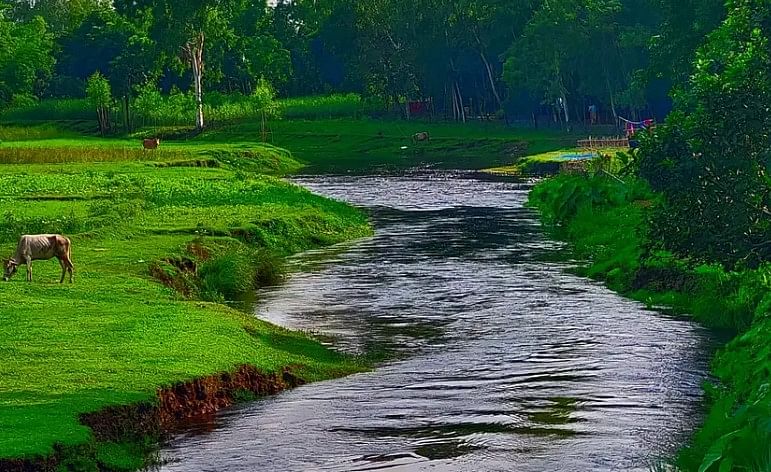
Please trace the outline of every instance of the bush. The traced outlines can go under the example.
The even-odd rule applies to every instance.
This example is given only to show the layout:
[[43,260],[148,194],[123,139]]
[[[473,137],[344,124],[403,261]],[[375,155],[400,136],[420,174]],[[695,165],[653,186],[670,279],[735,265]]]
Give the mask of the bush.
[[221,249],[210,258],[199,266],[198,271],[200,294],[202,298],[209,301],[236,300],[242,299],[258,287],[275,283],[281,280],[283,272],[280,259],[264,251],[238,244]]

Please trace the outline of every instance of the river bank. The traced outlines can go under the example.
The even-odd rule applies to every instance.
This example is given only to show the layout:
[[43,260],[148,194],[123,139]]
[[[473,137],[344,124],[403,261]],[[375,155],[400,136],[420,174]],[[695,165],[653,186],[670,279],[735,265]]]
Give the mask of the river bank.
[[[24,283],[24,274],[0,286],[1,351],[5,359],[0,369],[0,469],[47,470],[61,465],[79,469],[133,470],[143,465],[147,445],[151,450],[155,441],[105,442],[81,420],[87,415],[127,405],[161,405],[166,392],[196,384],[195,380],[230,377],[246,367],[268,379],[289,369],[293,380],[245,385],[227,383],[205,394],[214,400],[189,409],[184,402],[172,402],[161,417],[209,412],[238,400],[301,383],[344,375],[365,369],[360,360],[331,352],[304,334],[278,328],[221,304],[281,276],[281,259],[289,254],[372,234],[365,214],[345,204],[326,199],[262,172],[300,167],[288,152],[255,143],[187,148],[180,144],[152,154],[125,148],[125,142],[73,137],[42,139],[3,142],[0,146],[0,215],[0,252],[10,256],[20,233],[64,233],[72,238],[76,276],[74,285],[58,285],[58,265],[53,262],[36,262],[33,284]],[[218,152],[217,165],[200,165],[199,152]],[[137,430],[126,431],[130,439],[147,432],[139,421]]]
[[771,363],[771,352],[767,342],[771,330],[771,268],[768,264],[738,272],[727,271],[719,265],[680,260],[665,251],[647,251],[647,214],[659,197],[648,190],[646,185],[630,177],[624,182],[605,176],[561,175],[536,185],[530,196],[530,204],[538,209],[555,236],[571,243],[576,258],[588,261],[576,270],[581,274],[603,281],[612,289],[651,306],[693,316],[707,326],[730,333],[731,340],[716,356],[712,369],[715,381],[705,385],[707,413],[703,423],[690,442],[677,456],[675,464],[683,470],[767,470],[771,465],[771,437],[767,426],[771,413],[771,396],[768,389]]

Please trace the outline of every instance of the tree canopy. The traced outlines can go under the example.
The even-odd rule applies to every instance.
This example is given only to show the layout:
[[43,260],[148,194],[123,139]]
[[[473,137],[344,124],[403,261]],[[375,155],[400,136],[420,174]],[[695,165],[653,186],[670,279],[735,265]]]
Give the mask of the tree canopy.
[[435,112],[460,120],[472,115],[504,114],[514,121],[540,114],[569,122],[586,120],[586,108],[593,103],[607,122],[617,115],[663,117],[670,107],[669,88],[686,82],[692,71],[692,55],[727,14],[722,0],[689,1],[659,0],[411,0],[199,0],[182,2],[161,0],[1,0],[2,12],[0,67],[0,100],[8,104],[14,96],[83,97],[86,79],[99,70],[108,79],[117,97],[135,96],[139,87],[151,83],[167,92],[174,88],[188,91],[202,100],[207,91],[251,93],[259,80],[268,80],[282,96],[354,91],[391,104],[430,99]]

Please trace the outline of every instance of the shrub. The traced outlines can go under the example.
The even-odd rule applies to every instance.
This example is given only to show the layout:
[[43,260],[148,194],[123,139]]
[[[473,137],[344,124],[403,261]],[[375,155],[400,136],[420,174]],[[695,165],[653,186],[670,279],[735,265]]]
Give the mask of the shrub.
[[201,264],[198,271],[201,298],[211,301],[236,300],[243,298],[258,287],[275,283],[281,279],[283,272],[280,259],[270,254],[266,251],[254,249],[241,244],[234,244],[220,250],[209,259]]

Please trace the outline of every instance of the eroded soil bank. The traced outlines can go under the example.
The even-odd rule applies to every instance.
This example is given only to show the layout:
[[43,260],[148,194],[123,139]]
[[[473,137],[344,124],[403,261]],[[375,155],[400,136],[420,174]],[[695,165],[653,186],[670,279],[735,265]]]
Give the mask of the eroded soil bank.
[[306,382],[293,371],[293,367],[286,367],[279,372],[265,373],[252,366],[244,365],[233,371],[204,377],[157,390],[156,403],[143,402],[132,405],[109,407],[100,411],[81,415],[80,422],[93,430],[94,442],[72,449],[57,445],[53,456],[42,458],[0,460],[0,472],[55,472],[74,456],[80,464],[90,463],[102,470],[117,470],[108,464],[101,462],[97,453],[97,443],[140,443],[147,438],[160,439],[170,433],[182,422],[191,418],[212,414],[231,406],[241,400],[270,395],[302,385]]

